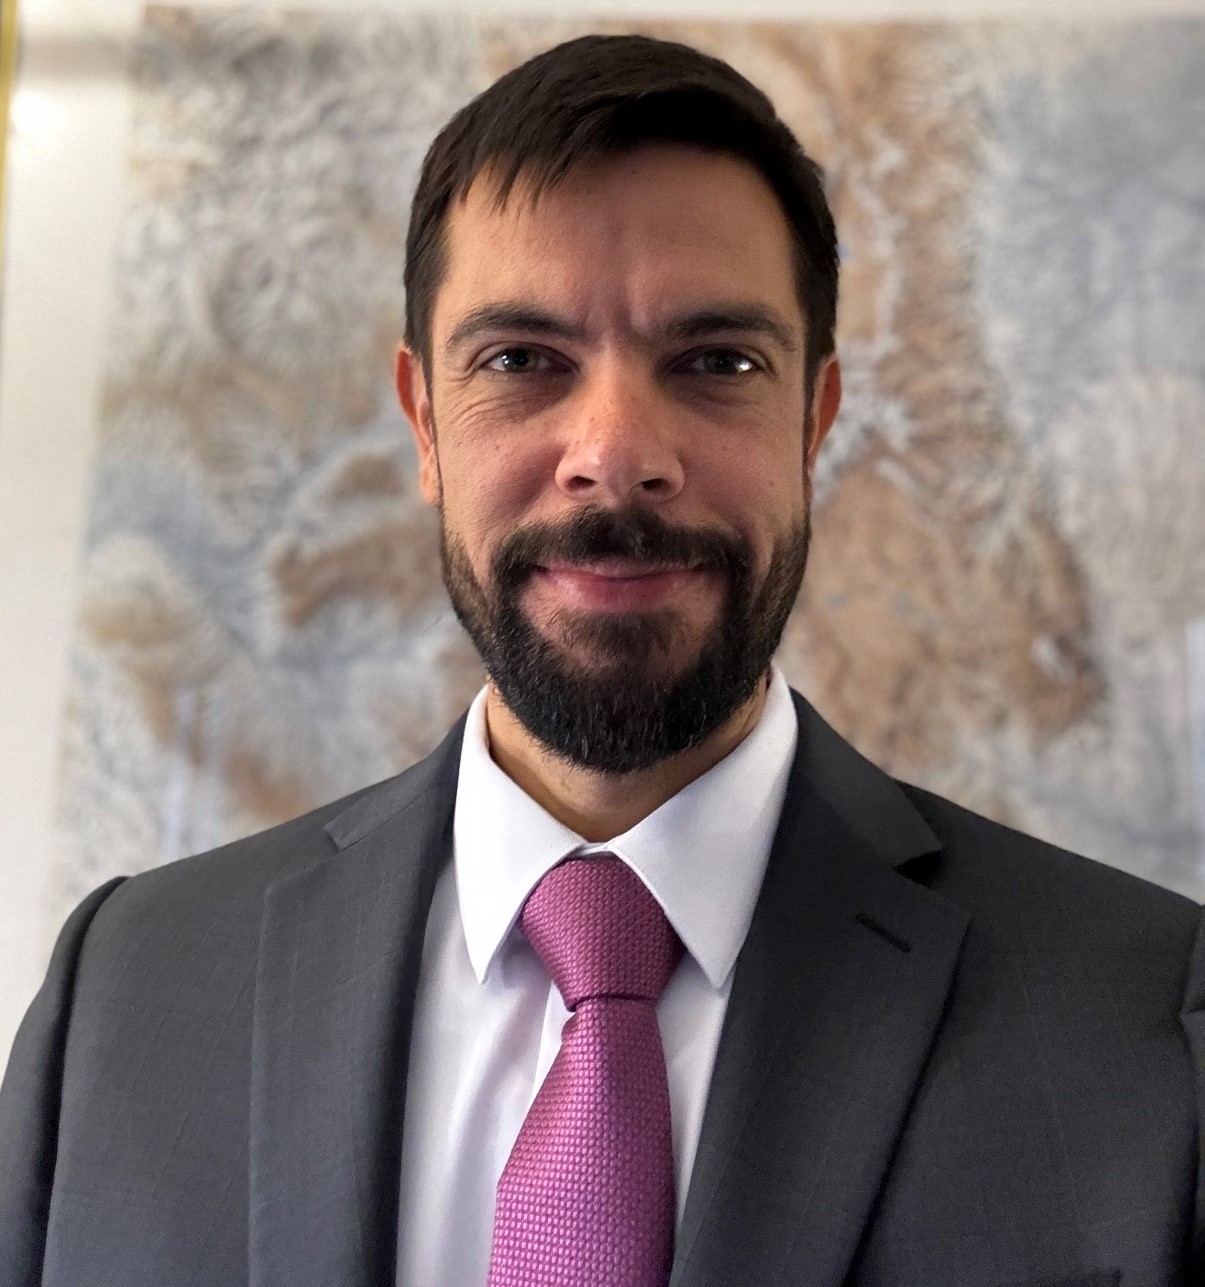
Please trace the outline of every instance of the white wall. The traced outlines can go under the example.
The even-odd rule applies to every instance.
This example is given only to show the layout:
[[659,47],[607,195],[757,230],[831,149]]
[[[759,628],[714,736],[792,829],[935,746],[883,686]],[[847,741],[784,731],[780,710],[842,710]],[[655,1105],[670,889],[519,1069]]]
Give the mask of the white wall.
[[[53,837],[51,821],[66,663],[108,309],[109,269],[121,210],[130,100],[124,65],[141,6],[121,0],[22,0],[24,53],[14,105],[0,341],[0,891],[0,1065],[43,971],[55,933],[44,895]],[[740,19],[893,19],[1068,18],[1106,20],[1159,15],[1205,14],[1204,0],[824,0],[744,0]],[[578,16],[593,7],[600,15],[732,17],[731,0],[616,0],[592,7],[580,0],[466,0],[465,7]],[[291,6],[252,4],[262,8],[363,9],[333,0],[295,0]],[[423,7],[415,0],[379,0],[374,7],[398,11]],[[194,0],[194,7],[217,6],[216,0]]]

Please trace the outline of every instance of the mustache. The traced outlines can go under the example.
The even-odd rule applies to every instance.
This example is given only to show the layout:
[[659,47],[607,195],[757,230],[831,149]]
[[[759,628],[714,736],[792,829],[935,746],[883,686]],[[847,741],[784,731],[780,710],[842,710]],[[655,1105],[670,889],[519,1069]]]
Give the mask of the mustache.
[[516,530],[502,542],[492,561],[495,584],[502,589],[517,589],[536,569],[551,562],[584,563],[611,557],[656,566],[708,566],[718,569],[732,579],[747,577],[752,563],[746,543],[736,535],[709,528],[688,528],[670,525],[658,515],[642,508],[619,511],[583,510],[560,524],[535,524]]

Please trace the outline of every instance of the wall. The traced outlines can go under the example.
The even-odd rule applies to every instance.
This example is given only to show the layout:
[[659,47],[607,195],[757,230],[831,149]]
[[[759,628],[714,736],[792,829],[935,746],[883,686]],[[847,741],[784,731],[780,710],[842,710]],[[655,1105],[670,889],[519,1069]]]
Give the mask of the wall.
[[[1195,894],[1202,894],[1198,775],[1205,755],[1204,606],[1185,595],[1201,540],[1181,515],[1200,499],[1186,456],[1199,455],[1200,392],[1189,361],[1110,362],[1110,354],[1133,353],[1135,316],[1165,337],[1200,352],[1201,311],[1177,313],[1185,282],[1174,247],[1195,247],[1200,224],[1176,227],[1172,197],[1147,209],[1120,204],[1102,224],[1089,281],[1075,273],[1043,282],[1014,271],[1036,244],[1070,254],[1080,230],[1057,201],[1053,226],[1012,168],[1064,82],[1059,50],[1078,57],[1097,31],[1103,48],[1116,41],[1110,22],[1157,15],[1205,13],[1205,4],[1062,5],[1048,40],[1017,32],[1003,44],[986,28],[924,28],[899,36],[901,93],[923,84],[929,143],[945,149],[925,182],[893,188],[898,205],[881,208],[891,120],[877,120],[861,153],[840,132],[812,143],[840,181],[850,271],[843,343],[851,355],[843,456],[828,467],[810,585],[811,604],[846,622],[828,631],[820,612],[798,614],[786,646],[796,677],[856,742],[887,766],[957,799]],[[288,639],[303,638],[319,654],[350,629],[368,653],[400,621],[440,641],[438,700],[395,710],[367,734],[362,717],[325,721],[348,732],[282,774],[275,773],[296,730],[254,720],[264,670],[239,679],[237,659],[222,653],[221,688],[178,682],[198,651],[131,654],[127,622],[166,574],[122,498],[149,495],[146,422],[129,415],[164,354],[145,326],[173,314],[130,293],[148,282],[171,285],[130,242],[139,219],[154,217],[163,191],[190,192],[154,155],[171,123],[156,114],[164,83],[140,60],[137,101],[131,87],[137,6],[42,1],[23,5],[26,46],[13,124],[0,383],[0,1052],[4,1051],[43,969],[63,908],[111,870],[135,870],[336,793],[336,764],[376,777],[417,754],[475,682],[435,587],[373,583],[367,616],[321,600],[312,578],[294,582],[305,600]],[[1145,264],[1154,300],[1103,311],[1076,345],[1069,389],[1045,336],[1076,317],[1059,311],[1077,285],[1125,279],[1110,258],[1143,241],[1148,219],[1168,220],[1169,265]],[[1050,4],[742,5],[742,21],[1050,19]],[[294,515],[302,526],[397,427],[377,416],[376,390],[348,389],[332,411],[362,429],[346,457],[325,443],[324,468]],[[238,746],[276,745],[272,774],[240,768],[206,778],[214,759],[183,744],[230,734],[197,717],[197,692],[225,695],[209,708],[248,714]],[[955,382],[928,389],[917,364],[891,371],[890,346],[899,333],[915,339],[943,307],[963,361],[945,363]],[[783,87],[775,94],[805,124],[816,70],[784,58],[773,41],[743,37],[735,57]],[[889,529],[903,552],[909,605],[879,580],[849,601],[854,573]],[[955,256],[928,285],[892,274],[908,226]],[[928,496],[894,478],[887,424],[909,422],[911,461],[931,459],[941,482]],[[848,86],[873,52],[876,36],[844,27],[816,31]],[[472,75],[492,74],[543,38],[519,19],[480,48]],[[727,17],[729,6],[612,3],[599,13],[686,20]],[[982,563],[965,569],[946,565],[948,537],[924,535],[935,506],[962,531],[963,548],[986,548]],[[431,539],[396,505],[383,520],[363,510],[369,533],[411,546]],[[956,111],[966,70],[994,114],[978,135]],[[391,653],[357,701],[376,710],[399,666],[414,666],[417,653]],[[937,665],[915,666],[928,645],[918,622],[935,613],[954,642]],[[161,8],[160,72],[188,45]],[[364,569],[351,555],[357,521],[334,521],[348,572]],[[208,515],[222,482],[212,469],[194,478]],[[155,708],[167,711],[169,754],[157,755]],[[952,425],[942,408],[974,405],[983,413]],[[948,586],[973,585],[981,600],[948,602]],[[911,641],[878,650],[845,644],[884,636]],[[544,7],[552,18],[580,17],[581,4]],[[1098,425],[1125,422],[1135,433],[1100,438]],[[1066,165],[1054,144],[1029,164]],[[147,802],[185,798],[190,808],[155,811]],[[1129,220],[1138,242],[1110,239]],[[1187,159],[1189,181],[1198,182],[1199,152]],[[1026,83],[1026,99],[1008,99],[1009,84]],[[389,300],[374,300],[375,319],[388,318]],[[194,645],[207,623],[181,628]],[[176,534],[190,549],[204,533]]]

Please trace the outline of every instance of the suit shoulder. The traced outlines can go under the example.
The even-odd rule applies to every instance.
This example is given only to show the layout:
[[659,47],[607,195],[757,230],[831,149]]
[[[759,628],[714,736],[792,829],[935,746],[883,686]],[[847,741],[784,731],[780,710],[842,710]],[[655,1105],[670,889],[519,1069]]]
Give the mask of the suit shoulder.
[[333,854],[336,847],[325,831],[326,825],[374,788],[367,787],[285,822],[196,855],[179,859],[124,879],[103,902],[89,927],[88,946],[92,954],[156,927],[152,934],[170,936],[174,926],[192,935],[198,924],[212,923],[216,938],[228,937],[245,924],[248,929],[258,924],[263,896],[272,883]]
[[1062,848],[992,820],[922,788],[900,782],[901,788],[943,845],[932,884],[980,910],[996,914],[1004,921],[1021,921],[1054,931],[1103,934],[1101,942],[1116,944],[1130,931],[1143,941],[1173,943],[1185,953],[1189,952],[1201,918],[1201,906],[1189,898],[1115,867]]
[[234,959],[251,957],[257,949],[265,895],[272,884],[330,858],[390,818],[436,790],[453,799],[464,716],[431,754],[397,775],[330,802],[302,816],[199,855],[181,859],[127,878],[109,894],[91,922],[84,948],[84,966],[95,964],[102,975],[112,963],[131,962],[152,970],[159,962],[193,963],[203,972],[224,951]]

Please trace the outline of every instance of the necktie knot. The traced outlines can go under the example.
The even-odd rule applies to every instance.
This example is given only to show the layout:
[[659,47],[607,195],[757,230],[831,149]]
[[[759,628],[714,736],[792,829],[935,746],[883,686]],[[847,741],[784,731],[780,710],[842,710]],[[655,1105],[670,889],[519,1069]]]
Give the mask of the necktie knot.
[[567,1008],[573,1012],[584,1000],[602,997],[640,999],[656,1003],[683,954],[682,943],[655,899],[633,870],[614,856],[568,859],[547,873],[526,901],[519,923],[558,988]]

